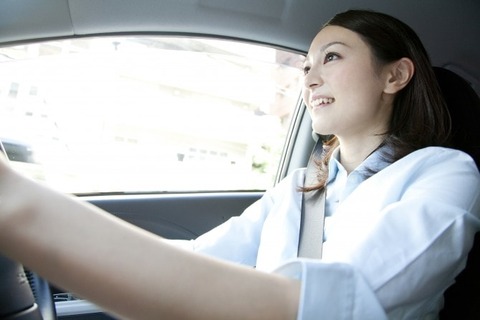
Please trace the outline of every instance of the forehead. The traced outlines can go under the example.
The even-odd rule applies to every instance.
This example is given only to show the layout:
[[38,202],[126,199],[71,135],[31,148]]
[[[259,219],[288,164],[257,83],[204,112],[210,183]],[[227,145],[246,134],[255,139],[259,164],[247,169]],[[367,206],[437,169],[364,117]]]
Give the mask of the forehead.
[[307,57],[314,57],[319,54],[323,54],[330,46],[339,45],[351,49],[362,50],[366,50],[370,51],[369,48],[363,39],[355,32],[345,28],[338,26],[327,26],[320,31],[316,36],[312,42],[308,53]]

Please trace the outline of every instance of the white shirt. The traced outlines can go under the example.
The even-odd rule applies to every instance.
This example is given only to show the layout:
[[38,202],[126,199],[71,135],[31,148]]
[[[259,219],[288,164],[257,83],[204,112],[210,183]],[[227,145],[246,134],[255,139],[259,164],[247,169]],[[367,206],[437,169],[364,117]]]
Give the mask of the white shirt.
[[187,244],[192,250],[234,262],[256,267],[257,269],[275,272],[301,280],[302,285],[298,319],[427,319],[436,318],[443,302],[443,291],[453,283],[455,277],[463,268],[475,234],[480,228],[480,176],[473,160],[463,152],[437,147],[429,147],[412,153],[390,165],[366,180],[355,175],[368,163],[386,166],[379,161],[378,152],[371,155],[358,170],[341,178],[341,166],[337,161],[331,160],[327,199],[326,241],[323,246],[323,260],[297,259],[300,222],[301,193],[297,189],[304,183],[305,169],[296,170],[241,214]]

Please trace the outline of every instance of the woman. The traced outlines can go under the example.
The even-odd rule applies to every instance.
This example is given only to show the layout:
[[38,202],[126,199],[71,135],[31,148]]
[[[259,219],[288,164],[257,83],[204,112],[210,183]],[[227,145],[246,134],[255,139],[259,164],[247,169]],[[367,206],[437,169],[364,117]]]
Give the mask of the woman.
[[[43,188],[17,175],[2,162],[0,169],[0,251],[22,262],[56,284],[73,291],[123,317],[135,319],[179,318],[206,319],[387,319],[424,318],[438,314],[442,304],[442,294],[462,269],[475,232],[480,229],[479,202],[480,176],[472,159],[464,153],[443,147],[448,141],[448,118],[426,53],[416,34],[403,23],[387,15],[366,11],[350,11],[337,15],[322,28],[313,41],[306,59],[304,97],[316,132],[335,136],[328,142],[329,150],[319,166],[319,183],[301,190],[306,170],[297,170],[242,214],[193,241],[176,243],[189,250],[183,250],[94,208]],[[322,260],[297,259],[301,193],[324,188],[327,192],[324,251]]]

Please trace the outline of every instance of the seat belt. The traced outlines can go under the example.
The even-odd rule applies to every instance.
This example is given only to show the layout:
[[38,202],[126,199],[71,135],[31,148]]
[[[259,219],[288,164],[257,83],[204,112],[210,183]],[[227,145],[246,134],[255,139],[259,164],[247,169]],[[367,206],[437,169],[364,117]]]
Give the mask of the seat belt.
[[[324,227],[325,205],[326,194],[325,190],[316,190],[302,193],[301,214],[301,219],[299,239],[298,257],[321,259],[322,253]],[[319,136],[309,159],[306,170],[304,185],[309,186],[314,185],[317,181],[317,164],[320,160],[323,152],[323,140]]]

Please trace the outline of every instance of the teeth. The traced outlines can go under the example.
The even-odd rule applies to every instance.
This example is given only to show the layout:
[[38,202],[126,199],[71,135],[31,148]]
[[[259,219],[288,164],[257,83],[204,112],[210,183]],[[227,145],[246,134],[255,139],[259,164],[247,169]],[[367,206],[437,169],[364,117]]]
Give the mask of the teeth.
[[312,101],[312,105],[315,106],[317,106],[325,104],[330,104],[334,102],[336,100],[332,98],[320,98]]

